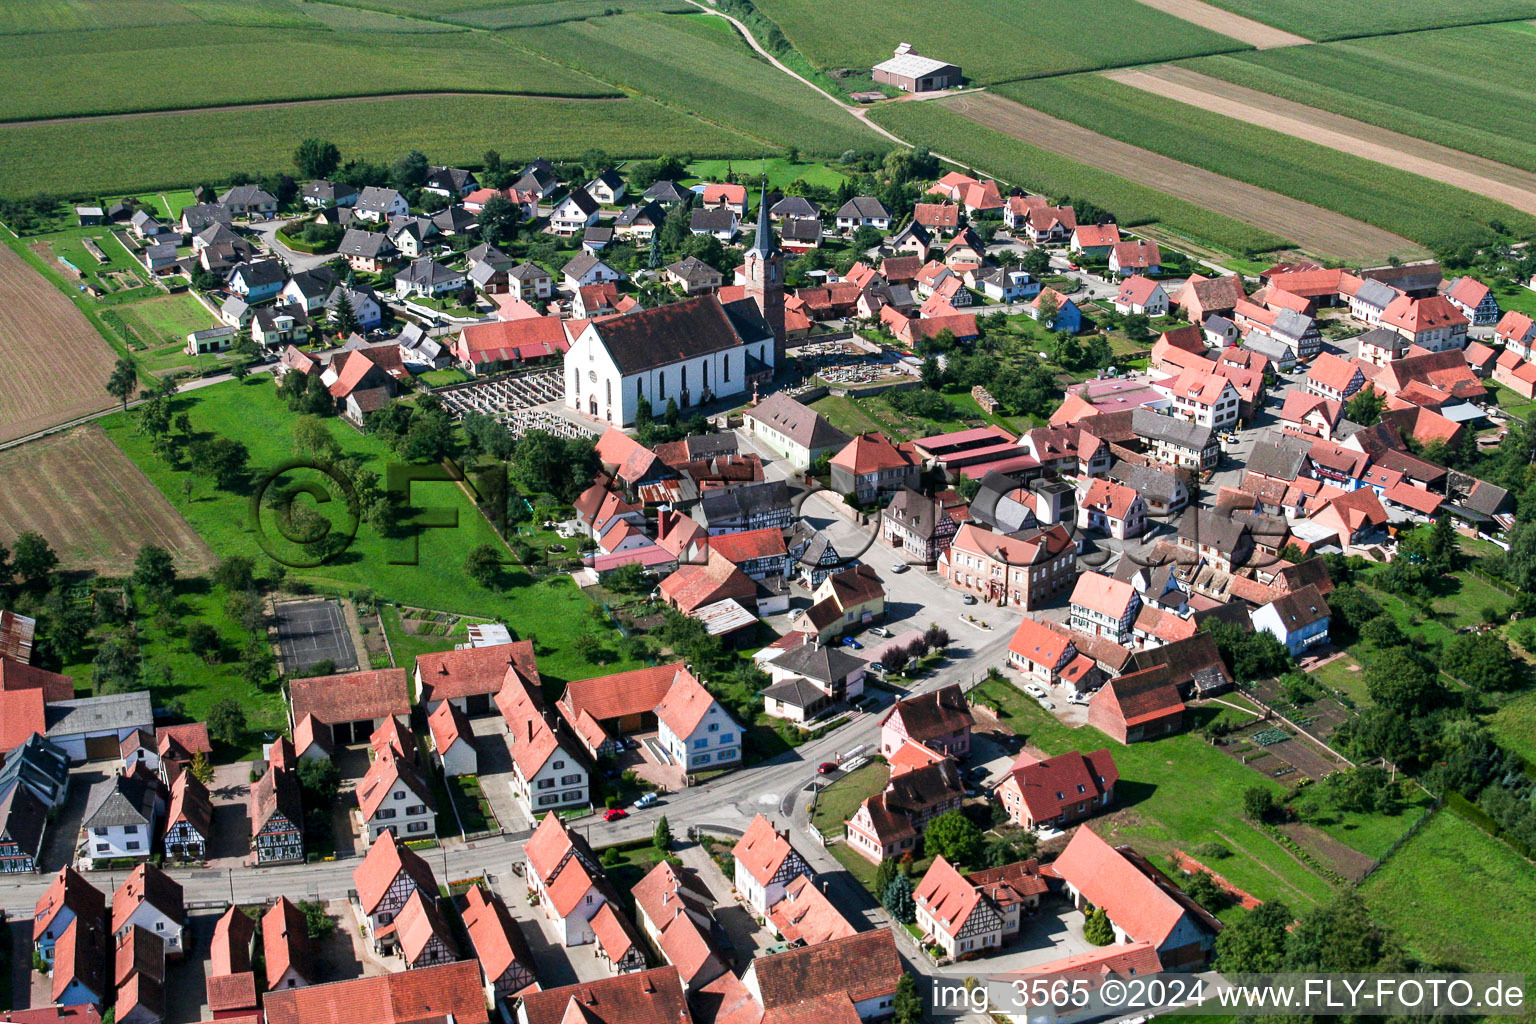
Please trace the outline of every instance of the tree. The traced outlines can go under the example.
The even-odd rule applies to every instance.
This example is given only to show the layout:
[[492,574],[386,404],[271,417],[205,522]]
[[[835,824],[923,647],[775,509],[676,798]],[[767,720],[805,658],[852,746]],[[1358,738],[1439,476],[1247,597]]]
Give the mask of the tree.
[[1271,790],[1265,787],[1253,786],[1245,789],[1243,793],[1243,812],[1245,817],[1255,822],[1264,822],[1274,810],[1275,803],[1274,796]]
[[10,570],[27,586],[35,586],[49,575],[58,564],[58,557],[44,537],[35,531],[26,531],[15,538]]
[[425,180],[430,168],[427,158],[419,150],[412,150],[396,160],[391,166],[389,172],[389,183],[395,190],[404,191],[419,188]]
[[874,892],[883,893],[890,882],[894,879],[898,872],[898,861],[894,858],[883,858],[877,868],[874,883]]
[[[1034,278],[1038,280],[1048,275],[1050,271],[1050,255],[1044,249],[1034,248],[1025,253],[1020,262],[1020,266]],[[1049,300],[1049,296],[1041,302]]]
[[913,897],[914,887],[910,877],[903,873],[898,873],[881,893],[881,903],[896,921],[902,924],[912,924],[915,920],[915,901]]
[[188,626],[186,633],[187,648],[189,652],[197,654],[210,664],[217,664],[221,659],[221,638],[217,630],[210,624],[198,621]]
[[609,574],[606,583],[608,588],[618,593],[631,594],[637,594],[645,589],[644,567],[639,562],[632,562],[623,566]]
[[141,548],[136,558],[132,579],[134,585],[151,590],[159,590],[168,589],[173,586],[176,579],[176,570],[172,556],[167,550],[157,545],[149,544]]
[[254,585],[254,563],[250,558],[243,556],[229,556],[222,560],[214,570],[212,576],[214,583],[232,592],[250,590]]
[[589,662],[596,662],[603,652],[602,639],[597,633],[587,630],[577,635],[573,642],[573,649],[578,656]]
[[960,810],[951,810],[940,815],[929,822],[924,831],[924,852],[931,856],[942,856],[953,865],[972,864],[982,848],[982,833]]
[[131,358],[125,357],[118,359],[106,384],[107,392],[121,402],[123,409],[126,413],[128,401],[133,395],[138,383],[138,374],[136,364]]
[[225,438],[216,438],[211,440],[193,442],[188,449],[189,464],[194,474],[212,479],[219,488],[226,490],[236,489],[243,481],[250,453],[243,443]]
[[1357,890],[1347,889],[1337,893],[1329,903],[1310,912],[1287,935],[1284,971],[1337,973],[1406,970],[1404,954],[1392,935],[1373,921]]
[[1457,635],[1442,650],[1441,666],[1452,675],[1480,691],[1508,692],[1522,687],[1529,675],[1526,663],[1512,654],[1508,642],[1497,632]]
[[103,641],[98,645],[93,664],[93,680],[99,693],[110,694],[131,692],[139,687],[141,672],[141,657],[137,645],[125,637],[117,636]]
[[908,663],[910,659],[905,649],[901,647],[892,647],[882,652],[880,661],[882,665],[889,673],[900,673]]
[[335,918],[329,915],[323,903],[310,900],[303,900],[296,903],[296,907],[304,916],[307,936],[312,940],[317,940],[325,937],[335,930],[337,922]]
[[335,144],[326,140],[315,138],[308,138],[301,142],[294,153],[293,162],[303,178],[312,180],[328,178],[340,164],[340,152]]
[[664,854],[670,851],[673,843],[673,837],[667,817],[663,815],[657,822],[653,837],[653,846],[660,852]]
[[1290,654],[1274,635],[1266,631],[1248,631],[1233,624],[1215,623],[1208,629],[1237,681],[1242,682],[1279,675],[1291,668]]
[[931,649],[942,650],[948,646],[951,641],[950,635],[946,629],[936,624],[930,624],[924,634],[924,640]]
[[1344,414],[1346,418],[1363,426],[1371,426],[1378,423],[1385,408],[1385,396],[1368,383],[1346,402]]
[[1395,620],[1383,612],[1365,623],[1359,631],[1360,639],[1380,649],[1388,649],[1401,646],[1408,643],[1408,639]]
[[893,1006],[894,1024],[922,1024],[924,1011],[922,998],[917,989],[914,976],[909,972],[904,971],[898,980]]
[[487,200],[477,218],[482,238],[493,245],[501,245],[510,241],[515,237],[521,214],[520,208],[505,196],[498,193]]
[[1451,695],[1437,681],[1437,668],[1426,661],[1423,656],[1402,646],[1377,651],[1367,662],[1363,674],[1370,698],[1380,707],[1406,714],[1421,714],[1447,704]]
[[476,546],[468,553],[464,566],[465,573],[474,581],[484,587],[489,588],[493,587],[500,573],[501,554],[495,546],[488,543]]
[[1088,915],[1085,921],[1083,930],[1084,938],[1092,944],[1098,946],[1109,945],[1115,941],[1114,930],[1106,911],[1101,908],[1095,908]]
[[297,771],[301,788],[308,802],[313,806],[327,807],[335,802],[339,789],[340,779],[339,770],[331,758],[306,758],[299,761]]
[[1196,871],[1189,878],[1184,887],[1187,894],[1206,910],[1216,913],[1231,905],[1233,898],[1232,894],[1218,884],[1210,873],[1205,871]]
[[194,779],[206,786],[211,785],[214,779],[214,773],[213,768],[204,752],[199,750],[194,752],[188,770]]
[[345,336],[358,331],[360,327],[360,322],[357,317],[349,293],[346,289],[342,289],[337,296],[335,303],[329,311],[329,323],[339,336]]
[[218,701],[209,709],[206,722],[209,732],[213,739],[227,746],[234,746],[238,744],[247,728],[247,721],[245,713],[240,704],[232,698],[225,698]]
[[1278,971],[1283,967],[1287,932],[1294,922],[1293,914],[1281,900],[1267,900],[1229,925],[1218,936],[1216,944],[1216,968],[1222,972],[1243,973],[1269,973]]

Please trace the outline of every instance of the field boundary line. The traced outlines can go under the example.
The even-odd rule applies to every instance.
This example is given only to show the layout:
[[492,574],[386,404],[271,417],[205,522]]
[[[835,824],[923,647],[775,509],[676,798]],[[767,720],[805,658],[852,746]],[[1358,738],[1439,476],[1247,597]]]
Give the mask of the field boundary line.
[[1184,21],[1251,45],[1258,50],[1262,50],[1309,44],[1315,41],[1299,35],[1213,5],[1202,0],[1137,0],[1142,4]]

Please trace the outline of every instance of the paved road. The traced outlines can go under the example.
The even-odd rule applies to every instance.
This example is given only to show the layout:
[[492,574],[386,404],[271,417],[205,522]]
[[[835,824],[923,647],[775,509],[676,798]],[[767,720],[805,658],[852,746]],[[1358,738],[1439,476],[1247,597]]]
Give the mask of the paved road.
[[280,257],[289,267],[292,274],[313,269],[336,258],[336,253],[320,254],[307,254],[296,251],[283,244],[277,237],[277,231],[280,226],[288,221],[284,219],[252,222],[242,226],[257,236],[268,251]]

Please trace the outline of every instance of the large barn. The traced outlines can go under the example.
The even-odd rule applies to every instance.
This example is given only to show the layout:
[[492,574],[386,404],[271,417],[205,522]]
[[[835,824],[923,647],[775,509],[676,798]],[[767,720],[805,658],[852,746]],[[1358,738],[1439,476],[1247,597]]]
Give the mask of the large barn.
[[959,66],[919,55],[914,52],[910,43],[903,42],[896,49],[892,58],[874,66],[873,75],[875,82],[893,86],[905,92],[921,92],[941,90],[959,86],[964,80]]

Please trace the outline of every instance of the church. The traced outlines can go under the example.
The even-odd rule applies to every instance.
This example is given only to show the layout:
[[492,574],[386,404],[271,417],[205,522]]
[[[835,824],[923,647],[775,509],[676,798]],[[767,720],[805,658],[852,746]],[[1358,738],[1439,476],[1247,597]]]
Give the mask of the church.
[[647,399],[658,417],[672,399],[683,409],[747,392],[769,380],[784,357],[783,265],[768,218],[760,209],[756,238],[743,263],[744,298],[723,303],[717,295],[704,295],[661,307],[593,321],[584,328],[564,356],[564,387],[567,407],[621,428],[633,425],[640,399]]

